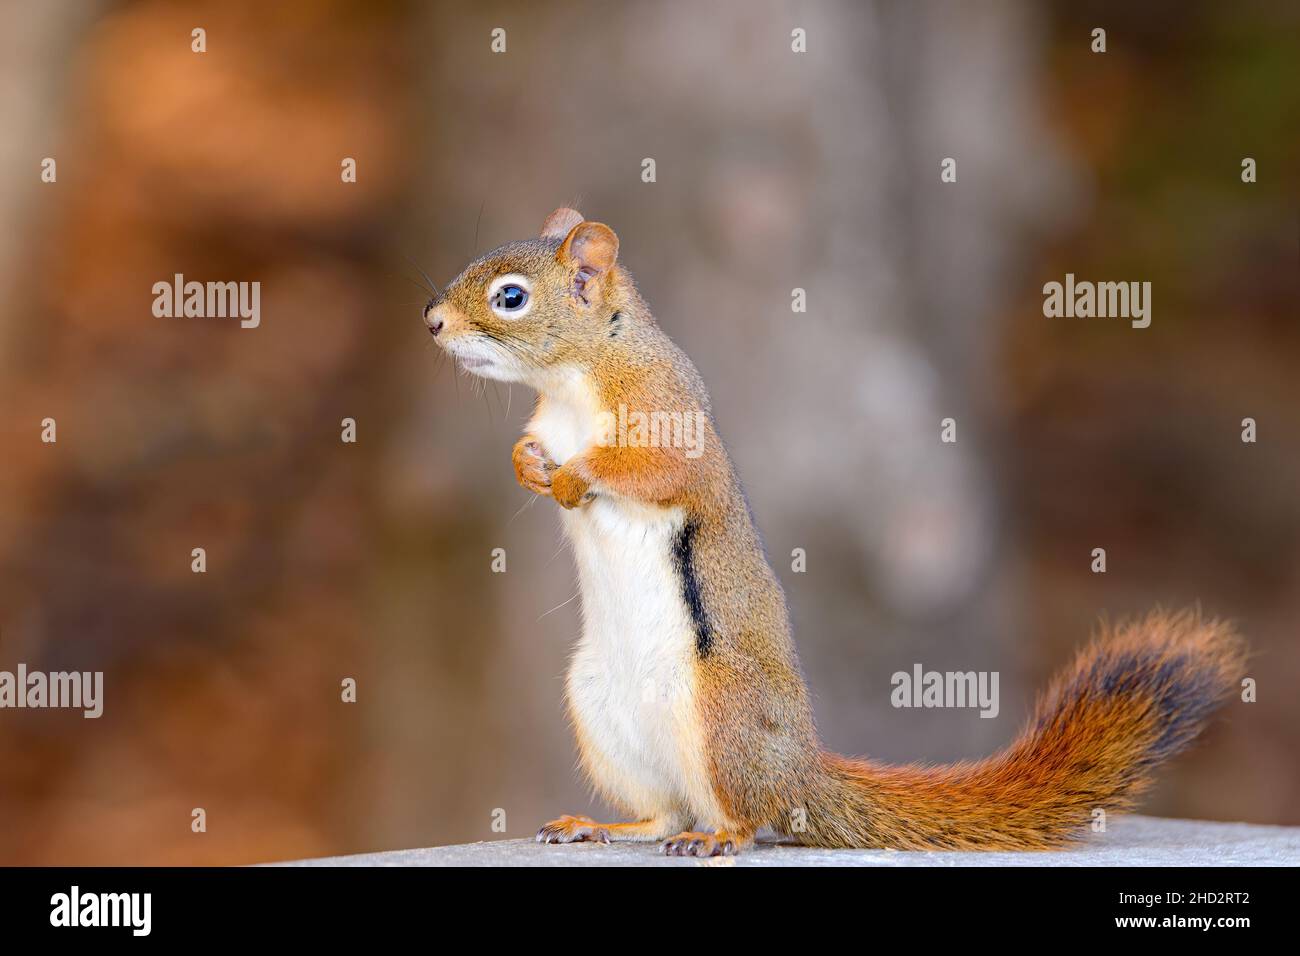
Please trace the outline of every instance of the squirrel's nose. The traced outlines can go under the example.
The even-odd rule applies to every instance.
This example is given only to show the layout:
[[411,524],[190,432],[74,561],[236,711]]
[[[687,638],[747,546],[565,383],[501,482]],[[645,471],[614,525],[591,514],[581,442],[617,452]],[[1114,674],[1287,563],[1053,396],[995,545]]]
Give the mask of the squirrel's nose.
[[423,318],[432,335],[437,336],[445,325],[441,307],[434,307],[432,300],[430,306],[426,308]]

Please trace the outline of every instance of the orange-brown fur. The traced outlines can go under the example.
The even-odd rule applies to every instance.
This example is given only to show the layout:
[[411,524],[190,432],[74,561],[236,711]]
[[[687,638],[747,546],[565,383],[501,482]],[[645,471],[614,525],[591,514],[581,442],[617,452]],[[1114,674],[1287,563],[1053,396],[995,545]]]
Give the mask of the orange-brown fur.
[[[1153,614],[1103,634],[1078,654],[1072,666],[1054,679],[1021,735],[1003,752],[981,761],[941,767],[888,767],[828,754],[823,756],[827,780],[817,800],[830,808],[828,812],[809,811],[811,840],[826,846],[886,846],[907,849],[1043,849],[1061,846],[1084,833],[1096,810],[1123,811],[1151,784],[1154,763],[1183,749],[1199,731],[1206,714],[1232,692],[1244,670],[1243,645],[1228,626],[1193,612]],[[1122,683],[1107,690],[1107,681]]]
[[[713,834],[692,831],[705,810],[687,805],[632,824],[597,824],[585,818],[564,817],[545,826],[538,838],[553,841],[666,838],[665,852],[699,855],[733,852],[747,846],[762,826],[810,844],[833,847],[1036,849],[1059,846],[1084,832],[1095,810],[1125,810],[1149,783],[1154,765],[1186,746],[1243,674],[1243,645],[1227,625],[1192,613],[1156,614],[1098,637],[1048,689],[1024,733],[1004,751],[983,761],[942,767],[890,767],[827,753],[818,742],[792,639],[783,592],[768,563],[733,466],[715,430],[706,390],[688,358],[661,332],[625,270],[616,263],[619,242],[610,229],[562,208],[548,217],[541,239],[509,244],[469,266],[425,311],[429,322],[445,323],[442,344],[455,352],[466,342],[494,342],[517,378],[539,388],[539,417],[559,375],[577,376],[601,408],[700,410],[705,415],[704,455],[692,459],[679,448],[594,444],[557,466],[533,434],[523,435],[511,455],[521,485],[570,509],[584,508],[596,494],[680,511],[691,528],[689,560],[710,640],[694,662],[695,711],[712,795]],[[487,308],[484,289],[493,278],[509,272],[531,277],[538,300],[526,318],[506,322]],[[605,776],[598,753],[578,729],[582,762],[599,788]],[[607,787],[604,795],[616,806],[628,803]]]

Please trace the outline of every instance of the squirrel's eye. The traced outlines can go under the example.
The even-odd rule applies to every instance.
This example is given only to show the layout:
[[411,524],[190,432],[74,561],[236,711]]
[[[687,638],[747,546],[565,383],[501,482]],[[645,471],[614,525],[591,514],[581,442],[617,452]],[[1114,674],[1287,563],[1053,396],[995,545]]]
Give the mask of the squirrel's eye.
[[531,293],[532,282],[527,276],[516,273],[510,273],[496,277],[487,288],[488,305],[493,313],[500,318],[514,320],[518,319],[530,311],[532,306]]
[[510,283],[501,286],[493,294],[490,301],[493,310],[499,314],[510,315],[519,313],[527,304],[529,297],[528,291],[518,284]]

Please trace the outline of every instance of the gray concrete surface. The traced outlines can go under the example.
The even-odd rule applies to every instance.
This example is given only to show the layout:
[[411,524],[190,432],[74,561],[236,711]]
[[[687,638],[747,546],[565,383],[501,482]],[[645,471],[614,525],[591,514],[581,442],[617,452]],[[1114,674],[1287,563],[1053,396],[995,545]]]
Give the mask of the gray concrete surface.
[[503,840],[298,861],[282,865],[315,866],[795,866],[1300,866],[1300,828],[1177,820],[1130,816],[1112,820],[1107,833],[1092,834],[1075,849],[1052,852],[913,852],[873,850],[823,850],[764,842],[740,856],[702,860],[661,857],[655,845],[635,844],[546,846],[531,840]]

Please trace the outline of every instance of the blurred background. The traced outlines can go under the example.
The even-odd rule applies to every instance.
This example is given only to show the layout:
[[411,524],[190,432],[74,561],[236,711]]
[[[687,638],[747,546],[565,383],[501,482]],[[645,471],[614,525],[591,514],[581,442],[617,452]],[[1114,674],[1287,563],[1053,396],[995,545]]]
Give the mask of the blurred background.
[[[479,389],[443,364],[421,323],[415,264],[443,283],[478,252],[535,233],[553,207],[571,203],[620,232],[622,255],[662,324],[700,367],[786,593],[827,745],[892,761],[977,758],[1012,738],[1039,687],[1101,620],[1189,602],[1239,622],[1255,649],[1259,703],[1229,705],[1201,746],[1171,766],[1143,808],[1155,814],[1300,825],[1300,217],[1300,14],[1283,3],[699,3],[15,2],[3,4],[0,49],[0,669],[103,670],[105,713],[0,710],[0,864],[239,863],[494,838],[527,835],[560,812],[607,814],[576,776],[560,681],[578,622],[576,584],[553,507],[517,487],[508,458],[532,399],[521,387]],[[1001,672],[1001,715],[890,708],[890,674],[913,667]],[[198,281],[261,281],[262,326],[152,316],[152,285],[177,273]],[[1151,281],[1153,322],[1043,318],[1042,286],[1069,273],[1091,280]],[[938,442],[944,417],[958,421],[956,445]],[[39,441],[43,418],[57,419],[57,445]],[[1241,443],[1242,418],[1258,420],[1258,443]],[[958,160],[956,184],[939,182],[943,158]],[[1242,158],[1258,161],[1258,183],[1241,182]],[[340,442],[342,418],[356,418],[357,443]],[[207,573],[191,573],[193,547],[207,549]],[[506,548],[508,572],[491,573],[492,549]],[[57,159],[57,183],[40,181],[43,158]],[[791,313],[794,287],[806,289],[808,312]],[[340,182],[344,157],[357,160],[356,183]],[[1107,549],[1107,573],[1090,571],[1095,547]],[[807,53],[791,52],[792,29],[806,29]],[[1091,52],[1094,27],[1107,30],[1107,53]],[[207,833],[190,832],[195,807],[207,811]],[[346,677],[357,680],[357,703],[339,700]],[[791,573],[794,548],[807,550],[807,572]],[[207,52],[191,52],[193,28],[206,29]],[[491,52],[493,28],[506,29],[506,53]]]

